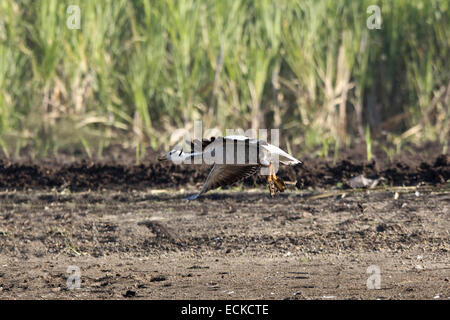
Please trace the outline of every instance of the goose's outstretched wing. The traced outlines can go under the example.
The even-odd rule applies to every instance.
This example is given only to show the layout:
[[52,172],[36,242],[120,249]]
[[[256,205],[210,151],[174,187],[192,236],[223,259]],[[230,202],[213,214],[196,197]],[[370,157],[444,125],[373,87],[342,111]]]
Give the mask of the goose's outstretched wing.
[[230,135],[224,137],[220,136],[216,137],[212,137],[209,139],[205,139],[205,138],[201,140],[197,139],[190,141],[186,141],[190,146],[192,151],[197,146],[199,147],[199,151],[203,151],[208,147],[215,147],[219,145],[223,145],[226,143],[232,143],[236,144],[239,143],[243,143],[247,145],[250,144],[261,144],[265,145],[268,144],[264,141],[254,139],[246,136],[234,135]]
[[214,137],[213,137],[209,139],[203,139],[201,140],[195,139],[191,141],[185,141],[189,144],[190,144],[191,151],[202,151],[209,145],[214,142],[216,138]]
[[188,200],[193,200],[202,194],[210,190],[215,189],[221,186],[229,185],[237,182],[253,175],[257,172],[261,165],[233,165],[215,164],[212,168],[202,188],[199,193],[187,197]]
[[257,165],[261,164],[259,160],[261,155],[260,152],[260,145],[264,145],[264,142],[243,136],[228,136],[222,137],[212,138],[210,143],[203,149],[203,157],[208,160],[208,163],[240,165]]
[[299,160],[294,157],[276,146],[271,144],[266,144],[262,146],[262,147],[270,153],[272,159],[276,156],[278,156],[278,159],[282,164],[287,165],[291,165],[302,164],[302,161]]

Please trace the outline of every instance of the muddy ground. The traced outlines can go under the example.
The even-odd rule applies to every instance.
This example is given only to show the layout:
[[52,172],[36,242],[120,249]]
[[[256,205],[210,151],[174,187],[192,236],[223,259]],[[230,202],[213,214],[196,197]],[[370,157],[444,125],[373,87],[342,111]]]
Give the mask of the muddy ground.
[[[5,192],[1,194],[0,241],[0,298],[43,298],[48,299],[79,298],[218,299],[434,299],[450,299],[450,190],[423,187],[373,191],[288,192],[271,199],[264,190],[226,191],[210,194],[198,201],[188,202],[183,193],[131,192]],[[69,290],[67,286],[68,266],[79,266],[81,275],[80,289]],[[380,268],[380,290],[367,290],[367,281],[371,274],[366,271],[372,264]]]
[[[448,155],[391,162],[366,162],[349,158],[336,161],[308,161],[305,165],[282,170],[279,174],[290,182],[287,192],[270,198],[261,178],[247,180],[243,185],[209,193],[195,202],[184,200],[185,195],[195,192],[209,171],[204,167],[178,167],[153,162],[140,165],[131,165],[113,161],[109,164],[87,161],[63,163],[0,160],[0,299],[112,299],[420,299],[450,299],[450,164]],[[349,188],[348,179],[362,173],[367,177],[382,178],[378,186],[371,190]],[[80,288],[71,290],[67,283],[76,285],[67,269],[75,265],[80,271]],[[380,289],[368,289],[368,279],[378,278],[371,270],[379,271]]]
[[[60,190],[69,189],[73,191],[96,190],[100,189],[129,190],[161,189],[166,188],[176,189],[195,185],[200,186],[205,181],[211,166],[203,165],[177,165],[165,162],[155,162],[153,157],[144,163],[136,165],[128,158],[124,161],[118,161],[110,159],[95,161],[85,159],[80,161],[66,162],[56,159],[46,162],[38,162],[34,160],[16,161],[0,159],[0,190]],[[303,164],[292,166],[281,166],[277,174],[285,180],[294,184],[297,189],[302,190],[309,188],[330,188],[337,187],[348,188],[350,178],[363,174],[366,178],[377,179],[381,178],[380,184],[391,186],[416,186],[422,184],[445,185],[450,178],[450,155],[444,154],[422,153],[392,161],[368,161],[356,160],[349,157],[334,161],[318,159],[306,159]],[[256,175],[245,180],[243,184],[248,187],[264,186],[267,177]]]

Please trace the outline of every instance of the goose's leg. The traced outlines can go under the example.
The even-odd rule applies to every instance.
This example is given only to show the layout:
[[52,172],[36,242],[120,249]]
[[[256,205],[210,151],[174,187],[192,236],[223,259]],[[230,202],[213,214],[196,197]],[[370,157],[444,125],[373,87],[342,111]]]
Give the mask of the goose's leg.
[[273,175],[272,179],[278,190],[278,191],[283,192],[286,188],[286,186],[284,182],[281,178],[277,177],[275,173],[273,173]]
[[275,195],[276,191],[275,182],[274,184],[273,175],[273,165],[271,164],[269,164],[269,174],[267,180],[268,186],[269,184],[270,195],[273,197]]

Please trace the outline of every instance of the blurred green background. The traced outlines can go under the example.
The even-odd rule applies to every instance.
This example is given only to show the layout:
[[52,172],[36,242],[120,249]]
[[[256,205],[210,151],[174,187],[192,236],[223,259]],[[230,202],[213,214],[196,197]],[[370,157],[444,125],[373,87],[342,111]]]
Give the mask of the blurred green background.
[[[89,155],[99,155],[106,146],[117,143],[136,150],[139,157],[147,147],[159,148],[170,143],[170,135],[177,128],[192,129],[194,120],[202,120],[205,128],[281,128],[281,143],[301,153],[316,151],[316,155],[328,156],[328,150],[338,150],[355,143],[365,146],[379,145],[390,155],[400,152],[405,143],[439,142],[447,153],[450,123],[449,99],[450,93],[450,21],[448,0],[406,0],[374,1],[356,0],[254,1],[228,0],[198,1],[153,0],[147,1],[104,0],[96,1],[26,0],[0,1],[0,151],[11,158],[27,145],[40,156],[82,150]],[[366,24],[371,14],[366,11],[371,4],[381,7],[382,29],[369,30]],[[69,4],[80,6],[81,23],[79,31],[67,28]]]

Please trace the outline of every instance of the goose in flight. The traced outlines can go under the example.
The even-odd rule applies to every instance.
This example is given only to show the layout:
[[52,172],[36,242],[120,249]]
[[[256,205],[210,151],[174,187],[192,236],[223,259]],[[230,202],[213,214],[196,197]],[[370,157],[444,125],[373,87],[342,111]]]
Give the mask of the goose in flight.
[[264,169],[267,176],[267,180],[271,196],[274,196],[277,191],[283,192],[286,187],[284,182],[281,178],[277,177],[275,167],[280,163],[286,165],[294,165],[302,163],[302,162],[276,146],[261,140],[253,139],[245,136],[234,135],[230,136],[191,141],[191,152],[183,152],[183,150],[172,150],[158,159],[161,161],[168,160],[178,164],[185,163],[191,163],[200,164],[204,163],[213,165],[207,178],[200,191],[196,194],[187,197],[188,200],[193,200],[198,198],[202,194],[210,190],[223,186],[232,184],[242,180],[255,174],[260,170]]

